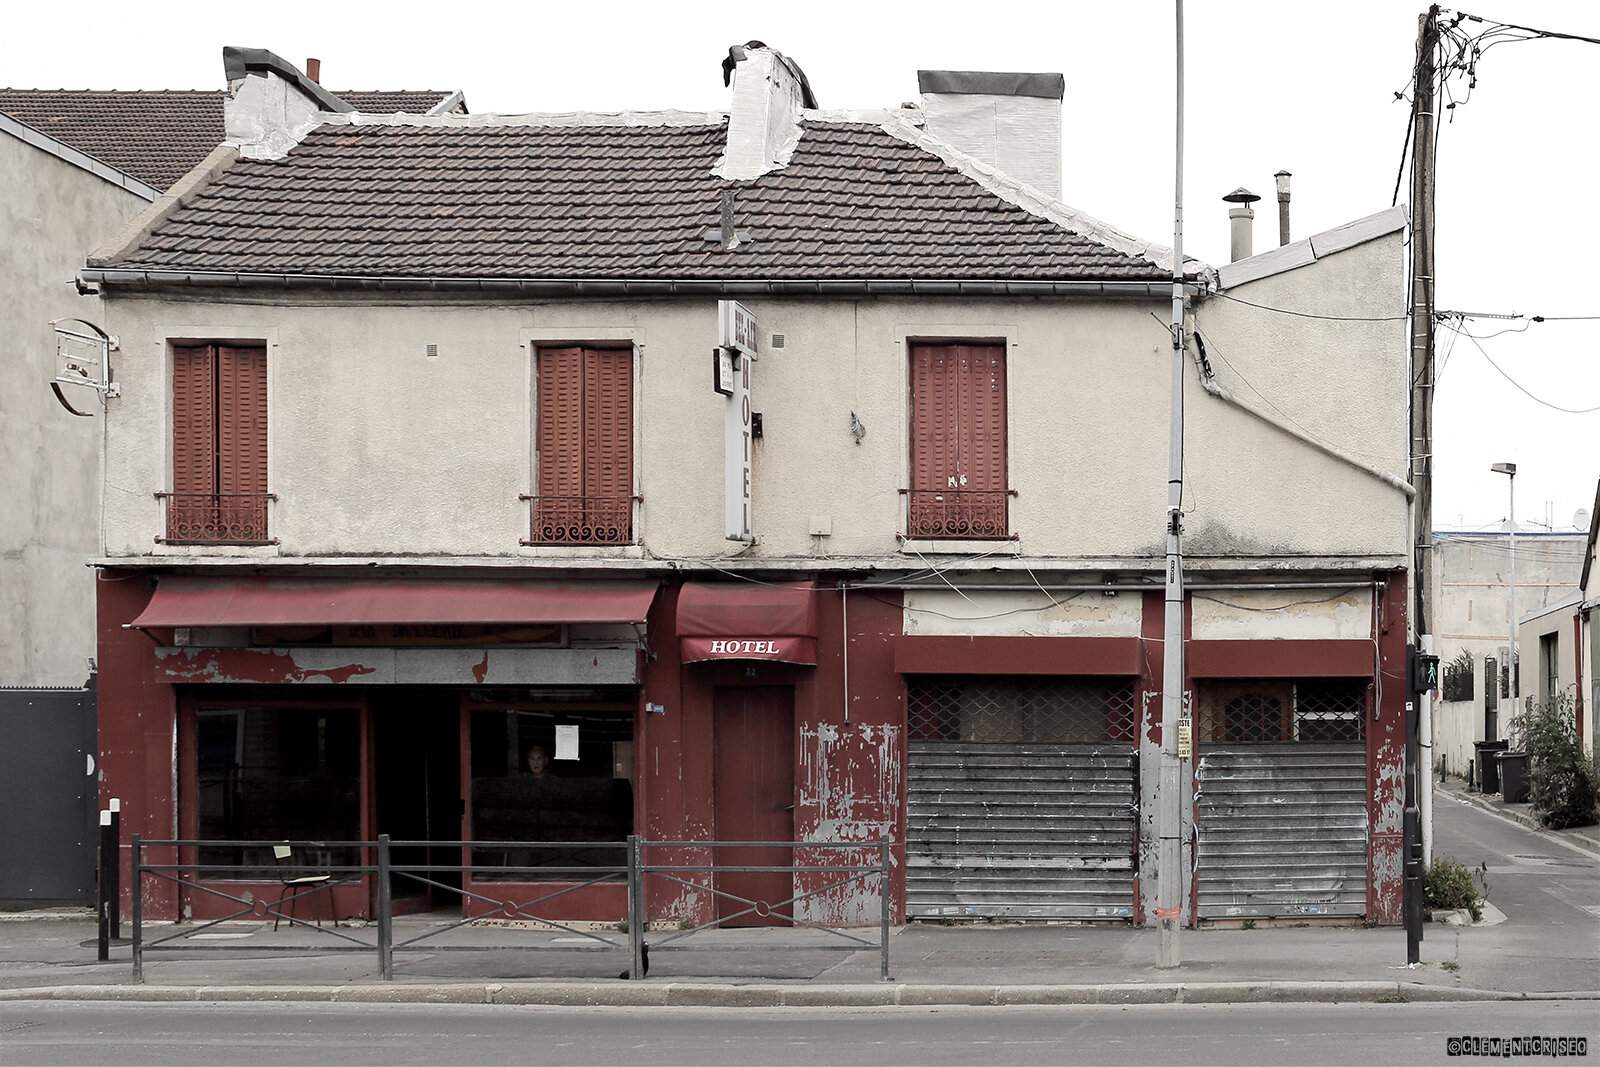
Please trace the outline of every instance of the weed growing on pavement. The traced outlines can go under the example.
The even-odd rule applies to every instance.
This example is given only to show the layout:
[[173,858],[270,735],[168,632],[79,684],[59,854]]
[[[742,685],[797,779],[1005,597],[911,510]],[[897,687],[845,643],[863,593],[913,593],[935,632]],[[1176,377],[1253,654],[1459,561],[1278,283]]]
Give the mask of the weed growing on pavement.
[[1445,970],[1453,974],[1458,974],[1461,968],[1459,962],[1454,960],[1449,960],[1442,962],[1441,967]]
[[1242,929],[1247,930],[1254,930],[1256,927],[1256,920],[1252,919],[1243,920]]
[[1424,873],[1424,902],[1427,907],[1437,910],[1467,909],[1474,923],[1482,919],[1482,906],[1487,896],[1486,864],[1481,862],[1476,870],[1467,867],[1448,857],[1437,857]]

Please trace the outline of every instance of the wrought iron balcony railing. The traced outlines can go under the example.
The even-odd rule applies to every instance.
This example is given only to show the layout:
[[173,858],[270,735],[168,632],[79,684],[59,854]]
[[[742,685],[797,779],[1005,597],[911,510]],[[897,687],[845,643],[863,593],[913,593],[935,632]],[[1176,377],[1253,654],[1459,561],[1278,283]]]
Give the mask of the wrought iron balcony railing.
[[999,539],[1009,537],[1008,505],[1009,491],[925,490],[909,490],[907,536],[914,538],[944,539]]
[[199,545],[208,544],[275,544],[277,539],[268,537],[268,504],[278,498],[273,493],[233,493],[215,494],[159,492],[155,495],[166,502],[166,536],[157,538],[157,543]]
[[533,496],[525,494],[520,498],[531,502],[531,536],[522,544],[529,545],[625,545],[633,542],[632,512],[635,496],[607,497]]

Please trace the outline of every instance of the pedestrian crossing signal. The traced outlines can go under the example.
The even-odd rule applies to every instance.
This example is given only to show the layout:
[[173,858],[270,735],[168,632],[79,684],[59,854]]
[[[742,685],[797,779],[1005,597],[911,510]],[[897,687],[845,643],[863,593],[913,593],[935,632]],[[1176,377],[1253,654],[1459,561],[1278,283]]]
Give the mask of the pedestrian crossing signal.
[[1439,666],[1440,660],[1437,655],[1418,652],[1414,649],[1408,649],[1410,691],[1415,694],[1432,691],[1439,687]]

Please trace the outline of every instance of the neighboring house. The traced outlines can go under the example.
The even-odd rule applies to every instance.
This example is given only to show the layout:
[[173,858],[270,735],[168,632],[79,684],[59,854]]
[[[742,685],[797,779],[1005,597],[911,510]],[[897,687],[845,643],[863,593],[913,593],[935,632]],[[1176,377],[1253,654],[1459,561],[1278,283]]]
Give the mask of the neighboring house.
[[[1434,754],[1430,761],[1436,769],[1442,759],[1449,773],[1463,773],[1476,754],[1476,742],[1504,740],[1512,710],[1507,704],[1506,647],[1510,638],[1512,547],[1505,531],[1435,531],[1433,559],[1437,594],[1435,650],[1448,676],[1469,664],[1472,677],[1470,697],[1453,701],[1448,691],[1443,702],[1434,704]],[[1518,698],[1538,693],[1543,660],[1537,658],[1540,644],[1527,642],[1519,621],[1530,615],[1544,615],[1576,594],[1583,563],[1585,536],[1583,532],[1517,530],[1515,541],[1515,595],[1518,621]]]
[[1580,576],[1579,632],[1577,646],[1581,661],[1577,691],[1584,703],[1578,713],[1579,721],[1584,722],[1583,739],[1586,750],[1592,755],[1595,751],[1595,738],[1600,732],[1600,679],[1596,676],[1600,668],[1600,627],[1595,626],[1594,611],[1600,604],[1600,569],[1596,568],[1597,545],[1600,541],[1600,482],[1597,482],[1595,505],[1592,509],[1582,572]]
[[[1540,703],[1561,693],[1572,698],[1574,727],[1586,750],[1592,751],[1595,732],[1595,629],[1590,618],[1596,605],[1594,571],[1597,531],[1600,527],[1600,507],[1591,513],[1588,533],[1578,540],[1582,557],[1573,592],[1545,609],[1518,619],[1518,644],[1526,666],[1522,693]],[[1600,504],[1600,484],[1597,484],[1597,504]]]
[[[86,254],[118,232],[224,140],[224,92],[118,92],[0,89],[0,280],[0,331],[9,346],[0,366],[0,495],[7,503],[0,516],[0,719],[0,806],[4,809],[7,851],[30,856],[30,862],[5,864],[0,880],[0,902],[81,903],[91,890],[94,810],[95,738],[95,573],[86,563],[101,555],[99,472],[104,423],[96,418],[73,418],[49,390],[55,344],[52,320],[103,320],[98,298],[80,293],[74,282]],[[357,108],[441,112],[462,107],[460,93],[340,93]],[[103,413],[93,392],[68,387],[68,401],[90,416]],[[237,63],[266,63],[270,54],[239,54]]]
[[[1172,255],[1060,204],[1058,162],[1008,150],[1060,135],[1061,76],[923,72],[923,108],[820,112],[795,65],[764,47],[736,49],[731,113],[395,118],[322,113],[277,71],[251,73],[230,102],[231,140],[83,270],[121,341],[120,394],[106,409],[105,549],[100,566],[101,758],[130,830],[152,839],[436,841],[410,858],[526,868],[563,841],[755,841],[892,842],[894,918],[991,916],[1154,921]],[[1217,271],[1189,262],[1186,673],[1196,758],[1184,762],[1185,920],[1331,915],[1399,922],[1409,502],[1402,211],[1393,209]],[[749,918],[747,900],[827,923],[876,922],[882,896],[873,884],[823,888],[814,873],[744,870],[653,892],[649,919]],[[483,870],[393,886],[415,906],[480,912],[518,901],[554,918],[612,920],[623,914],[621,886]],[[264,845],[200,847],[211,886],[236,897],[267,891]],[[232,907],[205,891],[145,885],[144,914],[172,918]],[[791,851],[686,850],[684,862],[783,868]],[[340,911],[366,912],[379,889],[370,880],[341,888]],[[618,847],[554,859],[619,861]],[[977,126],[1016,142],[971,141]]]

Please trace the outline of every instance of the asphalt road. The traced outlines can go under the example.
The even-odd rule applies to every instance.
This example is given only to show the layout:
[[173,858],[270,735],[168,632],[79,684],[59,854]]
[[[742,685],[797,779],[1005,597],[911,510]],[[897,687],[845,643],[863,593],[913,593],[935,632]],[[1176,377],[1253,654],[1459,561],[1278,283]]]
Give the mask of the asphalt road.
[[[1491,921],[1498,918],[1492,909],[1504,914],[1504,924],[1492,939],[1473,936],[1478,932],[1430,924],[1424,935],[1436,950],[1445,942],[1454,942],[1461,985],[1485,988],[1518,988],[1510,974],[1537,972],[1540,979],[1533,989],[1600,989],[1600,857],[1578,849],[1556,835],[1537,831],[1436,791],[1434,803],[1434,858],[1448,857],[1474,869],[1485,863]],[[1566,935],[1552,940],[1552,929]]]
[[1448,1055],[1449,1041],[1462,1037],[1582,1036],[1593,1047],[1582,1063],[1600,1055],[1600,1023],[1592,1001],[1478,1003],[1202,1005],[900,1009],[631,1009],[432,1005],[15,1003],[7,1005],[0,1029],[0,1061],[7,1065],[62,1064],[188,1065],[193,1064],[705,1064],[871,1064],[875,1066],[963,1064],[1311,1064],[1414,1065],[1474,1062],[1474,1057]]

